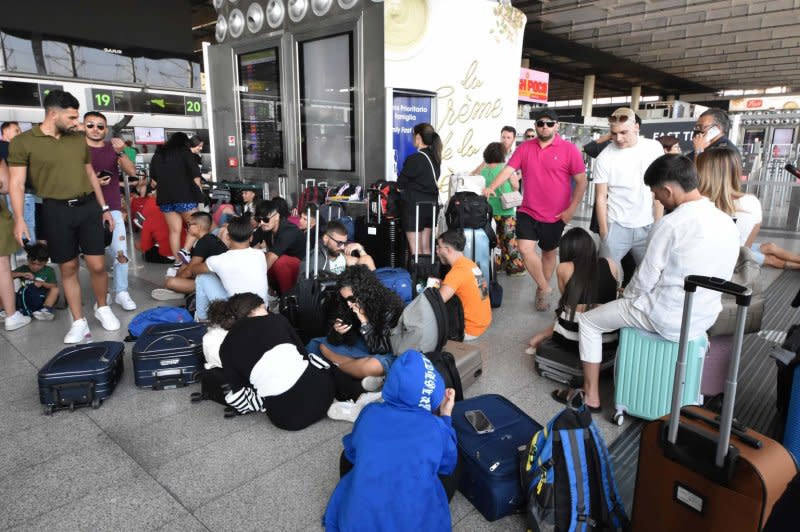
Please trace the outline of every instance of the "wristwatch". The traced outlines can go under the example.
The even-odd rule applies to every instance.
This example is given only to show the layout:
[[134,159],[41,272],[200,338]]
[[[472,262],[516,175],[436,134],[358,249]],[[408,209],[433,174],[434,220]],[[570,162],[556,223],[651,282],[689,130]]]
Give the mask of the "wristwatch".
[[110,207],[107,205],[103,205],[101,208],[102,212],[104,213],[110,211]]

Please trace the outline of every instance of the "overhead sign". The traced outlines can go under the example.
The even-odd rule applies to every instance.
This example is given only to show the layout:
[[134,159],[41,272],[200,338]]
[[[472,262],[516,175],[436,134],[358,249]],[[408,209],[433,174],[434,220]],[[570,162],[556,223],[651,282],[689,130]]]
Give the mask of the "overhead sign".
[[656,140],[662,136],[673,136],[678,139],[682,152],[687,153],[693,150],[692,136],[696,124],[696,120],[678,120],[665,119],[649,121],[645,119],[640,127],[640,135],[644,137]]
[[131,91],[91,88],[91,95],[93,110],[126,113],[140,113],[197,116],[202,116],[202,98],[198,96],[187,96],[171,94],[144,93],[136,91]]
[[549,73],[525,68],[521,68],[519,82],[519,101],[547,104],[548,100],[549,78]]
[[778,109],[789,109],[793,110],[800,109],[800,95],[789,95],[787,96],[776,96],[743,98],[738,98],[730,100],[729,109],[731,111],[763,110]]
[[0,105],[32,107],[41,107],[46,96],[50,90],[58,89],[63,90],[63,85],[41,84],[34,82],[0,80]]

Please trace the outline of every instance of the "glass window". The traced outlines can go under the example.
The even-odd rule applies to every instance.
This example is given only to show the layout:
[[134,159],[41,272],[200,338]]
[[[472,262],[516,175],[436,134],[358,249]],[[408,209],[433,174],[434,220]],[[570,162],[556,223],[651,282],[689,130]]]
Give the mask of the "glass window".
[[352,33],[348,33],[299,43],[300,84],[300,108],[302,165],[304,169],[351,171],[355,170],[355,147],[354,112]]
[[280,103],[281,99],[279,65],[279,49],[276,47],[240,55],[238,59],[238,72],[240,91],[240,111],[243,157],[243,166],[262,168],[284,168],[283,129]]
[[69,45],[60,42],[52,41],[42,41],[42,48],[47,74],[51,75],[69,77],[74,77],[72,62],[72,52]]
[[130,83],[134,82],[133,69],[133,62],[130,57],[120,55],[89,47],[75,46],[74,51],[77,77],[87,79],[125,82]]
[[140,57],[134,59],[134,63],[136,82],[154,87],[175,88],[189,88],[193,74],[192,70],[188,61],[180,59],[152,59]]
[[22,39],[3,33],[0,36],[2,41],[3,51],[3,57],[5,61],[5,70],[15,72],[21,72],[36,73],[37,71],[32,45],[30,40],[26,39]]

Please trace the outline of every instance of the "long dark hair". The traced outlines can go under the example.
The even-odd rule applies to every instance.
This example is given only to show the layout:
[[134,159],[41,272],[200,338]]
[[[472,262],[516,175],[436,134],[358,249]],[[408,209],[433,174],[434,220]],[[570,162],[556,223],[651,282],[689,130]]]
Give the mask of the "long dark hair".
[[154,155],[156,157],[168,158],[185,151],[189,151],[190,145],[190,138],[184,133],[180,132],[176,132],[169,137],[165,144],[158,146]]
[[370,323],[378,327],[385,325],[384,321],[386,315],[397,316],[402,312],[403,304],[399,296],[393,291],[385,287],[377,278],[373,272],[363,265],[354,265],[346,268],[338,278],[337,290],[346,287],[350,288]]
[[597,269],[598,255],[594,241],[588,232],[581,228],[572,228],[562,236],[559,247],[559,256],[560,262],[572,262],[574,268],[572,276],[566,285],[558,304],[557,315],[565,311],[569,311],[569,320],[574,321],[575,312],[578,305],[583,302],[590,303],[596,302],[598,289],[597,282]]
[[443,143],[432,125],[428,123],[418,123],[413,128],[413,134],[415,135],[419,134],[424,144],[429,147],[432,161],[435,165],[440,165],[442,158]]

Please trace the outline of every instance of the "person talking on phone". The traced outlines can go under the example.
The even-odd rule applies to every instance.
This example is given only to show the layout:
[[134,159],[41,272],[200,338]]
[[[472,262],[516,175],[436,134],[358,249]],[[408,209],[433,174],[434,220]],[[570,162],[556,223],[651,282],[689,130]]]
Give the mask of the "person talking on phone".
[[113,301],[127,311],[135,310],[137,306],[128,292],[128,257],[126,229],[122,213],[122,199],[120,189],[120,169],[130,176],[136,176],[135,166],[125,154],[125,144],[122,139],[113,138],[109,141],[104,140],[108,129],[106,116],[96,111],[90,111],[84,114],[84,129],[94,171],[97,175],[106,204],[114,221],[114,227],[111,244],[106,250],[113,260]]
[[734,149],[738,154],[739,152],[735,145],[728,139],[727,135],[730,131],[731,122],[729,116],[724,110],[717,108],[710,108],[704,112],[698,117],[692,140],[694,148],[692,152],[688,155],[690,159],[695,160],[697,156],[704,151],[724,147],[728,147]]

